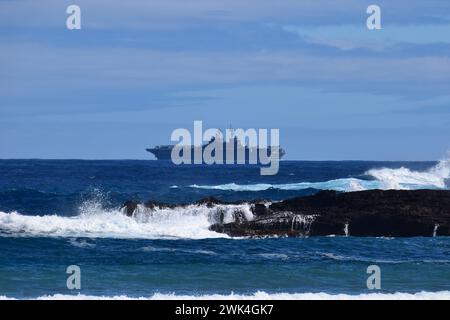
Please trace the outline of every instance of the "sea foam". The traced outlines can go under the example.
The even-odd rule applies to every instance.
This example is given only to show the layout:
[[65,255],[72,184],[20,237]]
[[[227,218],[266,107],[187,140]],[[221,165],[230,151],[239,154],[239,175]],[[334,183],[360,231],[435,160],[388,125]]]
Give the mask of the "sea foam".
[[209,226],[217,221],[218,213],[222,214],[224,222],[232,222],[234,217],[233,213],[238,210],[243,213],[249,221],[253,217],[250,204],[232,205],[217,205],[210,208],[205,205],[193,205],[151,210],[141,208],[131,217],[126,216],[122,210],[116,209],[104,209],[101,204],[93,202],[83,203],[78,215],[70,217],[55,215],[47,215],[35,216],[23,215],[17,212],[0,212],[0,235],[7,236],[31,236],[64,237],[118,238],[169,239],[187,238],[188,239],[221,238],[228,236],[209,230]]
[[346,192],[380,189],[386,190],[391,189],[405,190],[424,189],[448,189],[448,181],[450,178],[450,159],[446,159],[440,161],[436,166],[424,171],[415,171],[403,167],[394,169],[388,168],[381,168],[368,170],[365,175],[370,176],[373,180],[368,180],[356,178],[345,178],[319,182],[303,182],[283,184],[271,184],[263,183],[247,185],[232,183],[217,185],[200,185],[194,184],[189,186],[192,188],[231,191],[263,191],[271,189],[276,189],[290,191],[310,189],[325,190],[332,190]]
[[[44,300],[450,300],[450,291],[428,292],[424,291],[415,293],[404,293],[400,292],[392,293],[381,293],[349,294],[308,293],[269,293],[262,291],[258,291],[254,293],[246,295],[242,294],[236,294],[232,293],[227,295],[218,294],[196,295],[188,295],[166,294],[157,293],[147,297],[131,297],[126,295],[108,296],[82,295],[72,295],[58,294],[41,296],[31,299]],[[0,300],[11,299],[15,299],[5,296],[0,296]]]

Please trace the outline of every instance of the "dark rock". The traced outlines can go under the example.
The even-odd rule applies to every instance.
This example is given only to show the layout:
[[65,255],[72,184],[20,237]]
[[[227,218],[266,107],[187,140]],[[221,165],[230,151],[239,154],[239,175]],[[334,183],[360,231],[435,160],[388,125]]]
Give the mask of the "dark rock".
[[211,208],[216,205],[222,203],[221,201],[213,197],[206,197],[208,198],[204,198],[196,202],[196,204],[201,205],[205,205],[209,208]]
[[[416,190],[412,191],[402,190],[370,190],[361,192],[340,193],[332,191],[323,191],[311,196],[294,198],[271,204],[268,208],[262,201],[256,201],[252,203],[253,220],[248,221],[244,213],[238,209],[233,213],[234,223],[224,223],[224,211],[220,206],[210,219],[214,223],[209,229],[233,236],[320,236],[333,235],[370,236],[403,237],[424,236],[450,236],[450,190]],[[209,208],[213,208],[219,204],[230,204],[211,197],[200,200],[196,204],[205,205]],[[136,209],[139,203],[133,201],[127,201],[125,205],[124,212],[130,217]],[[171,208],[176,206],[151,201],[144,204],[148,208]]]
[[160,209],[171,208],[175,206],[171,205],[155,201],[148,201],[144,203],[144,205],[145,207],[151,210]]
[[[127,216],[132,216],[133,214],[136,210],[139,204],[141,204],[140,202],[129,200],[131,201],[126,201],[123,205],[123,210]],[[173,206],[168,204],[152,201],[148,201],[144,203],[143,204],[144,207],[151,210],[168,208],[175,207]]]
[[246,236],[258,237],[267,236],[298,236],[302,234],[292,229],[292,215],[288,213],[276,213],[257,218],[251,221],[240,222],[236,222],[225,224],[216,224],[211,226],[210,229],[214,231],[227,234],[231,236],[239,237]]
[[252,208],[252,212],[256,217],[260,217],[268,214],[269,213],[268,209],[264,203],[255,203]]
[[371,190],[367,191],[344,193],[339,193],[332,191],[324,191],[312,196],[291,199],[272,204],[265,215],[256,215],[254,220],[243,223],[233,223],[225,225],[213,225],[211,229],[219,232],[223,232],[231,236],[280,235],[292,236],[299,235],[319,236],[332,235],[345,235],[347,230],[348,234],[354,236],[377,236],[398,237],[431,236],[435,233],[439,236],[450,236],[450,191],[444,190],[416,190],[412,191],[402,190]]
[[134,201],[127,201],[126,203],[125,201],[123,208],[124,206],[124,212],[125,212],[127,216],[132,216],[137,207],[138,203]]

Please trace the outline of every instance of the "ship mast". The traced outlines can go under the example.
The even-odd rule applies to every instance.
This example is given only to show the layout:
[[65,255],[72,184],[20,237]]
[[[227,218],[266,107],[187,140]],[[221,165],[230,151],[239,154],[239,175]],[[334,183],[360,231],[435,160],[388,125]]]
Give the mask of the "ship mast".
[[231,124],[229,126],[230,137],[230,141],[234,141],[235,137],[235,131]]

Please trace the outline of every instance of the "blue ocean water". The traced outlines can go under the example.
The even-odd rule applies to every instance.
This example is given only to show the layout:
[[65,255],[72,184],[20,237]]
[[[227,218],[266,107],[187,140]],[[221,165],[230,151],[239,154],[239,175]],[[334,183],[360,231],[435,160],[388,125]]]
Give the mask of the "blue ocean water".
[[[359,297],[376,292],[366,289],[367,267],[376,263],[382,270],[382,289],[375,293],[396,296],[406,293],[450,297],[450,239],[444,237],[426,238],[363,238],[351,237],[272,238],[258,239],[232,238],[207,230],[212,221],[210,208],[194,205],[158,211],[146,218],[126,217],[120,210],[125,200],[152,200],[176,204],[188,204],[210,195],[226,201],[263,199],[270,201],[312,194],[323,188],[346,192],[377,188],[426,188],[441,189],[448,188],[449,170],[448,160],[437,162],[321,162],[287,161],[281,163],[279,175],[261,177],[258,166],[174,166],[170,162],[144,161],[16,160],[0,160],[0,298],[66,297],[73,294],[82,297],[160,298],[183,297],[260,297],[302,298],[341,294]],[[66,285],[68,265],[78,265],[81,270],[81,290],[69,290]]]

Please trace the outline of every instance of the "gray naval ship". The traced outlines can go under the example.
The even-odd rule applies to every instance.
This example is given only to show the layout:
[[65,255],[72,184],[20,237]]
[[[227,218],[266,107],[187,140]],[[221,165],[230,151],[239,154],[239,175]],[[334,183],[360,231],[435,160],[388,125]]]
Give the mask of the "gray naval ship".
[[[259,154],[267,155],[267,157],[271,157],[272,151],[270,147],[266,148],[261,148],[244,146],[237,137],[233,137],[230,141],[226,142],[223,140],[218,142],[223,144],[223,154],[221,159],[224,159],[224,164],[227,157],[227,151],[232,147],[234,154],[234,163],[237,163],[238,154],[237,150],[240,148],[244,149],[244,163],[249,164],[251,159],[257,158],[257,164],[261,163]],[[153,148],[147,148],[146,151],[150,152],[155,156],[157,160],[171,160],[171,155],[174,145],[160,145]],[[194,153],[197,148],[201,148],[202,154],[206,147],[213,143],[217,143],[216,140],[218,138],[213,137],[209,142],[204,144],[201,146],[191,146],[191,163],[194,163]],[[278,150],[279,159],[282,159],[286,152],[283,148],[279,147]],[[213,157],[220,158],[220,155],[215,155],[214,149],[211,154]],[[180,149],[180,156],[183,156],[183,151]]]

